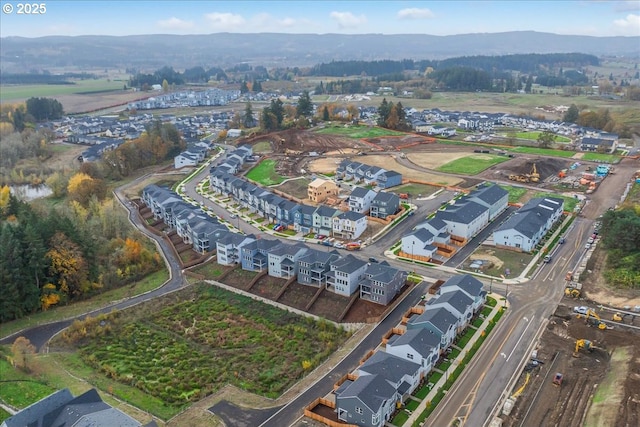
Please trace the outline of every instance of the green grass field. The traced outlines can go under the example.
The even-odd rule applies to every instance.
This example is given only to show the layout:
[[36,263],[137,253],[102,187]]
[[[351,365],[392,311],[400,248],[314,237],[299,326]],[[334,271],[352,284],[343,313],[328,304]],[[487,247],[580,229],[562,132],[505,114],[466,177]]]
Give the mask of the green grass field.
[[316,131],[317,133],[324,134],[339,135],[356,139],[369,138],[374,138],[384,136],[397,136],[406,135],[404,133],[378,127],[358,126],[351,126],[347,127],[341,126],[334,126],[328,127]]
[[559,157],[568,158],[572,157],[577,153],[574,151],[569,151],[549,149],[533,147],[529,147],[519,146],[521,147],[510,148],[506,150],[510,151],[520,153]]
[[2,86],[1,102],[19,101],[34,97],[44,97],[60,95],[78,94],[95,92],[123,90],[124,85],[128,82],[102,79],[94,80],[81,80],[72,85],[6,85]]
[[[515,133],[515,137],[519,139],[523,139],[537,141],[537,140],[539,136],[542,132],[538,131],[532,131],[530,132],[517,132]],[[565,143],[571,142],[571,139],[560,135],[556,135],[556,142]]]
[[622,157],[612,154],[607,154],[587,152],[583,154],[582,158],[583,160],[601,162],[612,163],[616,163],[620,161]]
[[508,202],[511,203],[516,203],[524,196],[527,191],[527,189],[526,188],[503,185],[499,186],[509,192],[509,198]]
[[273,151],[270,142],[266,141],[262,141],[255,143],[252,148],[254,153],[269,153]]
[[35,379],[29,375],[15,368],[2,356],[0,359],[0,370],[3,382],[0,388],[0,400],[15,408],[22,409],[54,392],[55,388]]
[[275,185],[282,183],[284,179],[281,175],[277,174],[275,170],[276,161],[268,159],[261,162],[249,171],[246,176],[250,179],[261,184],[266,186]]
[[509,160],[509,158],[504,156],[482,155],[474,155],[466,157],[460,158],[445,164],[436,169],[442,172],[469,175],[475,175],[496,164]]

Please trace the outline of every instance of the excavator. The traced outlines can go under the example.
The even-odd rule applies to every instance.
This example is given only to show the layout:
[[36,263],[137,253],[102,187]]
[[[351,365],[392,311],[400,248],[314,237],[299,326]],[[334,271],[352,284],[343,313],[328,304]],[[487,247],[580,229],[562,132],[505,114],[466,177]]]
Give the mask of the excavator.
[[530,175],[529,173],[529,178],[531,182],[539,182],[540,176],[540,175],[537,170],[536,164],[534,162],[532,168]]
[[573,287],[569,287],[569,286],[565,288],[565,296],[569,296],[573,298],[579,298],[581,294],[579,289]]
[[593,351],[595,347],[591,341],[590,340],[582,339],[577,339],[575,345],[575,349],[573,355],[573,357],[578,357],[579,353],[579,350],[582,349],[589,352]]
[[[588,309],[584,315],[586,319],[586,322],[591,325],[596,326],[601,330],[605,330],[609,328],[608,327],[604,322],[602,322],[598,314],[592,310]],[[578,313],[578,318],[579,318],[583,315],[579,314]]]

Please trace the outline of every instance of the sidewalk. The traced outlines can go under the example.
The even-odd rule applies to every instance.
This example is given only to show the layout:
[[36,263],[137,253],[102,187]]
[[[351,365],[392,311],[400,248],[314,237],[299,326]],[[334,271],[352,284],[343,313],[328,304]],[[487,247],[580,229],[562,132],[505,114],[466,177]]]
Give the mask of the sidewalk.
[[440,390],[462,361],[467,353],[481,336],[480,332],[485,330],[489,324],[490,321],[504,305],[503,295],[493,294],[488,295],[497,300],[497,304],[493,308],[489,316],[486,317],[481,325],[477,328],[477,332],[473,336],[466,345],[460,352],[456,358],[450,361],[451,363],[449,367],[440,378],[433,386],[430,391],[415,411],[412,413],[404,424],[404,426],[411,426],[426,409],[428,402],[432,402],[435,397]]

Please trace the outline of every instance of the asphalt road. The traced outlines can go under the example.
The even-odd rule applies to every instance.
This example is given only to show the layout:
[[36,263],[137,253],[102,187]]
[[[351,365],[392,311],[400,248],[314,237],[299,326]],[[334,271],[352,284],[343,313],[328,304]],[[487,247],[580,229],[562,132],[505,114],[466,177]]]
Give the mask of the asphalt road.
[[[518,366],[531,349],[538,331],[555,308],[563,295],[565,273],[574,268],[585,251],[584,242],[591,233],[592,220],[578,218],[567,235],[567,243],[558,247],[552,263],[543,265],[533,279],[526,283],[511,286],[493,285],[493,290],[508,295],[510,309],[465,371],[465,375],[449,392],[429,420],[429,425],[448,425],[455,418],[465,419],[465,425],[476,426],[485,425],[512,378],[519,372]],[[353,352],[334,367],[323,377],[261,425],[265,427],[291,425],[300,417],[303,408],[314,399],[329,392],[336,381],[345,374],[352,371],[364,355],[379,344],[383,334],[397,324],[405,311],[418,302],[427,289],[428,283],[424,282],[412,290],[399,304],[357,347]],[[124,207],[128,209],[131,222],[146,235],[156,241],[171,273],[171,278],[160,288],[146,294],[113,304],[87,314],[91,315],[129,307],[179,289],[185,285],[178,262],[165,240],[146,231],[137,212],[120,194],[116,193]],[[425,219],[425,215],[453,197],[453,193],[444,191],[434,199],[417,202],[418,210],[416,214],[356,255],[362,257],[379,256],[409,229]],[[74,318],[31,328],[1,339],[0,344],[9,344],[18,336],[26,336],[41,352],[49,339],[83,314]],[[205,205],[217,215],[240,227],[244,233],[265,234],[250,224],[232,219],[226,210],[197,194],[194,187],[210,173],[208,166],[185,187],[186,194]],[[446,279],[453,275],[450,271],[413,264],[411,269],[429,278]],[[607,208],[599,204],[588,206],[591,219]],[[387,260],[392,266],[407,269],[408,263]],[[621,191],[606,193],[607,203],[620,195]]]
[[[169,245],[164,239],[150,232],[144,227],[142,219],[133,205],[122,196],[120,190],[116,190],[115,195],[121,203],[129,212],[129,219],[133,225],[148,237],[154,240],[159,247],[159,251],[163,256],[171,278],[162,286],[152,291],[122,301],[116,302],[99,309],[61,321],[41,325],[18,332],[0,339],[0,344],[11,344],[18,336],[24,336],[40,351],[46,351],[46,344],[53,336],[67,327],[75,320],[84,318],[88,315],[93,316],[103,313],[107,313],[113,310],[121,310],[158,297],[177,290],[186,285],[182,275],[180,265]],[[134,184],[147,177],[142,177],[128,185]]]

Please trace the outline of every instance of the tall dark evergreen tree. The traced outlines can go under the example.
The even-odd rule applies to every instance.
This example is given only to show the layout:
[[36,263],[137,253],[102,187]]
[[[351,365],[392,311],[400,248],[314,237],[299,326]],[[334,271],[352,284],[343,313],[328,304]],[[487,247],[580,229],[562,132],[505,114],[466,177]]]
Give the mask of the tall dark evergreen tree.
[[269,108],[271,112],[276,118],[277,122],[276,121],[277,125],[276,128],[280,128],[282,124],[284,117],[284,111],[283,102],[279,99],[272,99]]
[[579,111],[578,107],[574,104],[571,104],[571,105],[567,110],[563,116],[563,121],[565,122],[576,123],[579,117]]
[[324,106],[323,111],[323,118],[322,116],[323,121],[328,121],[330,120],[330,116],[329,111],[327,106]]
[[378,118],[377,123],[379,126],[384,127],[389,116],[391,109],[391,105],[387,102],[386,98],[383,98],[383,100],[380,105],[378,109]]
[[304,91],[298,100],[298,103],[296,107],[296,117],[302,116],[306,117],[310,116],[313,112],[313,105],[308,91]]
[[243,124],[245,128],[249,128],[253,127],[255,122],[253,117],[253,113],[252,106],[250,102],[247,102],[245,108],[243,120]]

